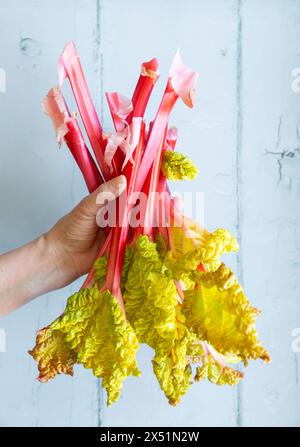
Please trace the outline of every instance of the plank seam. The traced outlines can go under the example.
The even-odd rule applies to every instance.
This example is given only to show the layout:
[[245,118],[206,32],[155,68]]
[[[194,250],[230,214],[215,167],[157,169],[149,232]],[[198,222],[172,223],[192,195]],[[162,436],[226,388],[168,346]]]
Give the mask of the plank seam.
[[[242,168],[242,145],[243,123],[242,90],[242,28],[243,24],[242,19],[242,14],[243,0],[237,0],[237,10],[236,14],[237,18],[237,34],[236,49],[237,53],[236,60],[236,133],[236,207],[237,205],[236,214],[236,231],[237,239],[241,248],[242,242],[242,184],[241,186],[242,178],[241,174]],[[242,424],[242,385],[241,383],[237,385],[236,406],[236,425],[241,428]],[[241,252],[240,250],[237,255],[237,271],[240,282],[243,284],[243,268]]]

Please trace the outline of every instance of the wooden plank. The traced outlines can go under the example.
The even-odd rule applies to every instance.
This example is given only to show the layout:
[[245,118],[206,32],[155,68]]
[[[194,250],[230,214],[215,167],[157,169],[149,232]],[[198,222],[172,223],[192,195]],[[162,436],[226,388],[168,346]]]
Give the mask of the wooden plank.
[[[62,377],[47,385],[35,383],[36,367],[26,352],[34,343],[34,331],[51,321],[63,308],[66,297],[76,285],[43,297],[0,322],[7,334],[7,353],[0,353],[0,425],[40,426],[45,425],[145,425],[299,425],[299,354],[292,351],[292,330],[300,326],[300,313],[298,303],[299,277],[299,95],[291,90],[291,71],[300,65],[299,0],[204,1],[176,2],[155,0],[142,5],[134,0],[124,2],[71,0],[50,2],[2,0],[0,11],[0,65],[7,74],[7,93],[0,93],[0,133],[1,137],[0,178],[0,250],[5,251],[28,241],[47,229],[85,194],[85,187],[67,151],[57,151],[52,130],[39,105],[48,88],[56,81],[56,60],[66,41],[73,39],[77,42],[98,109],[102,107],[101,90],[118,90],[130,96],[141,62],[157,55],[161,63],[161,79],[149,109],[148,118],[153,116],[157,107],[170,61],[177,47],[181,48],[184,61],[200,72],[198,102],[193,112],[179,104],[171,121],[180,128],[179,147],[191,155],[200,168],[199,180],[192,184],[174,185],[173,190],[183,193],[205,191],[205,223],[210,229],[225,226],[241,237],[242,248],[239,258],[230,257],[229,262],[236,268],[252,302],[264,311],[258,322],[261,337],[273,357],[273,363],[267,367],[257,364],[249,366],[240,392],[203,383],[194,386],[178,408],[169,408],[151,372],[151,351],[143,347],[138,355],[143,377],[127,381],[120,402],[107,410],[102,397],[100,415],[98,382],[88,372],[77,367],[74,379]],[[107,130],[112,129],[110,116],[105,106],[104,119]]]
[[[130,97],[135,84],[141,62],[156,56],[161,63],[160,71],[161,77],[147,114],[148,119],[153,117],[165,85],[169,66],[176,49],[180,47],[183,59],[189,65],[200,72],[197,107],[191,111],[180,103],[170,121],[179,127],[180,135],[178,147],[192,156],[200,170],[199,180],[191,184],[174,185],[173,191],[190,192],[205,191],[205,222],[211,230],[223,225],[234,232],[236,224],[235,180],[236,112],[236,46],[237,14],[236,1],[176,1],[159,1],[143,2],[142,8],[139,1],[115,2],[104,0],[102,4],[102,24],[103,81],[105,91],[118,91]],[[170,407],[161,392],[151,370],[151,351],[143,347],[139,353],[139,364],[143,374],[140,379],[131,379],[126,382],[121,400],[109,409],[104,407],[103,423],[107,426],[119,425],[126,426],[207,426],[221,425],[230,426],[235,424],[235,392],[230,388],[221,388],[208,383],[195,384],[178,408]],[[106,127],[112,126],[107,107],[103,116]]]
[[300,326],[299,287],[300,270],[299,257],[300,218],[299,205],[299,170],[300,166],[299,143],[299,113],[300,95],[291,90],[291,71],[300,65],[300,27],[300,2],[290,0],[258,1],[243,1],[242,10],[242,96],[241,109],[242,131],[240,153],[240,197],[242,208],[240,223],[242,238],[241,261],[244,285],[253,302],[263,311],[258,320],[258,326],[261,338],[270,351],[273,361],[270,366],[252,365],[247,369],[241,397],[241,425],[260,426],[300,426],[299,404],[300,397],[299,378],[299,354],[292,351],[292,330]]
[[[0,133],[1,137],[0,178],[0,249],[5,251],[28,241],[46,231],[60,217],[70,210],[86,193],[82,179],[66,149],[58,150],[50,121],[44,115],[40,104],[48,89],[57,82],[57,59],[66,42],[72,39],[76,41],[94,94],[98,91],[98,82],[96,78],[96,56],[98,51],[97,28],[97,1],[72,0],[44,2],[30,0],[23,2],[12,0],[2,0],[0,11],[0,65],[5,69],[7,77],[7,93],[0,93]],[[34,345],[35,331],[52,321],[62,310],[67,297],[75,285],[40,298],[1,321],[0,326],[7,331],[7,353],[0,353],[0,391],[1,397],[0,426],[86,426],[98,424],[98,383],[90,372],[77,368],[74,378],[60,377],[48,384],[39,384],[35,379],[37,372],[35,363],[26,352]]]

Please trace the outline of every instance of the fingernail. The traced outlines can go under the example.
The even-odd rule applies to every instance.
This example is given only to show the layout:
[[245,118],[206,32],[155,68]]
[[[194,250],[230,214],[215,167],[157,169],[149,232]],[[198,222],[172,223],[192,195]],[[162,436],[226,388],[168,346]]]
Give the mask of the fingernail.
[[96,204],[100,204],[100,205],[104,204],[105,199],[106,200],[110,201],[114,200],[123,193],[126,188],[127,184],[126,177],[123,175],[118,176],[118,177],[108,181],[100,186],[96,199]]

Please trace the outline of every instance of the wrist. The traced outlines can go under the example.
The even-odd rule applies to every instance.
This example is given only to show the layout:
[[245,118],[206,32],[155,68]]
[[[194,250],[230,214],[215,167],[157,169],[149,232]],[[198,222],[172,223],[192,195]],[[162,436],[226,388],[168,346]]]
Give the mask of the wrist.
[[36,297],[66,285],[68,280],[65,273],[49,243],[47,235],[42,235],[37,239],[24,246],[0,256],[0,317],[2,317]]
[[58,238],[53,234],[53,230],[52,230],[40,236],[36,241],[41,258],[42,261],[49,273],[49,286],[52,290],[64,287],[76,279],[76,275],[71,264],[72,257],[68,254],[65,248]]

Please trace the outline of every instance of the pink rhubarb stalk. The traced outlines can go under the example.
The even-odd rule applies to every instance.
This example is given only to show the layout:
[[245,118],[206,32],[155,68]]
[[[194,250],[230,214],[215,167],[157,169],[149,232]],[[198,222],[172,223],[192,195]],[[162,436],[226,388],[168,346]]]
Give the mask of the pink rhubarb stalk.
[[[118,135],[125,136],[120,140],[120,144],[126,136],[126,130],[128,127],[127,118],[132,111],[133,107],[131,100],[117,92],[106,92],[106,96],[109,107],[113,121],[114,125]],[[110,166],[113,171],[117,172],[121,172],[124,156],[120,148],[118,150],[118,144],[114,149]],[[107,152],[108,147],[107,146],[105,153],[105,159]],[[108,146],[110,142],[108,139]]]
[[117,132],[121,131],[126,127],[127,123],[127,118],[133,110],[133,106],[132,101],[128,98],[117,92],[106,92],[106,97],[109,107],[115,128]]
[[[155,212],[158,211],[158,204],[159,184],[159,180],[161,176],[161,167],[162,149],[164,146],[164,141],[162,141],[159,148],[157,148],[157,152],[153,163],[144,186],[143,191],[148,197],[146,213],[145,214],[145,221],[143,230],[143,234],[153,237],[153,228],[154,224]],[[159,221],[159,216],[157,216],[157,224]]]
[[[99,252],[94,262],[105,255],[108,252],[111,239],[111,230],[108,234],[104,243],[101,247]],[[81,285],[81,289],[88,288],[92,287],[94,284],[94,267],[92,267],[89,272],[82,286]]]
[[58,87],[54,87],[49,92],[43,102],[44,109],[51,119],[56,132],[58,142],[60,145],[64,139],[82,173],[89,191],[92,192],[103,182],[98,169],[85,143],[84,138],[78,124],[76,118],[72,117],[69,111],[63,96]]
[[111,177],[108,166],[105,162],[104,158],[105,142],[103,136],[102,128],[94,105],[90,95],[81,64],[74,42],[69,42],[65,47],[59,61],[59,86],[61,87],[65,78],[68,78],[86,131],[104,179],[107,180]]
[[[117,92],[107,92],[106,96],[109,107],[116,131],[122,133],[126,127],[131,125],[135,118],[139,117],[143,118],[152,91],[159,76],[158,69],[158,62],[155,58],[147,62],[144,62],[141,67],[141,72],[131,100],[128,98]],[[113,161],[115,171],[119,172],[123,168],[126,163],[126,154],[125,157],[125,162],[122,164],[122,153],[120,149],[115,149]]]
[[147,177],[148,171],[154,160],[157,148],[161,145],[168,123],[170,114],[178,98],[181,97],[184,103],[190,107],[193,107],[194,102],[195,90],[198,74],[187,67],[181,62],[179,52],[177,52],[170,69],[169,77],[165,91],[157,113],[151,128],[141,164],[140,170],[139,179],[136,185],[137,191],[141,189]]

